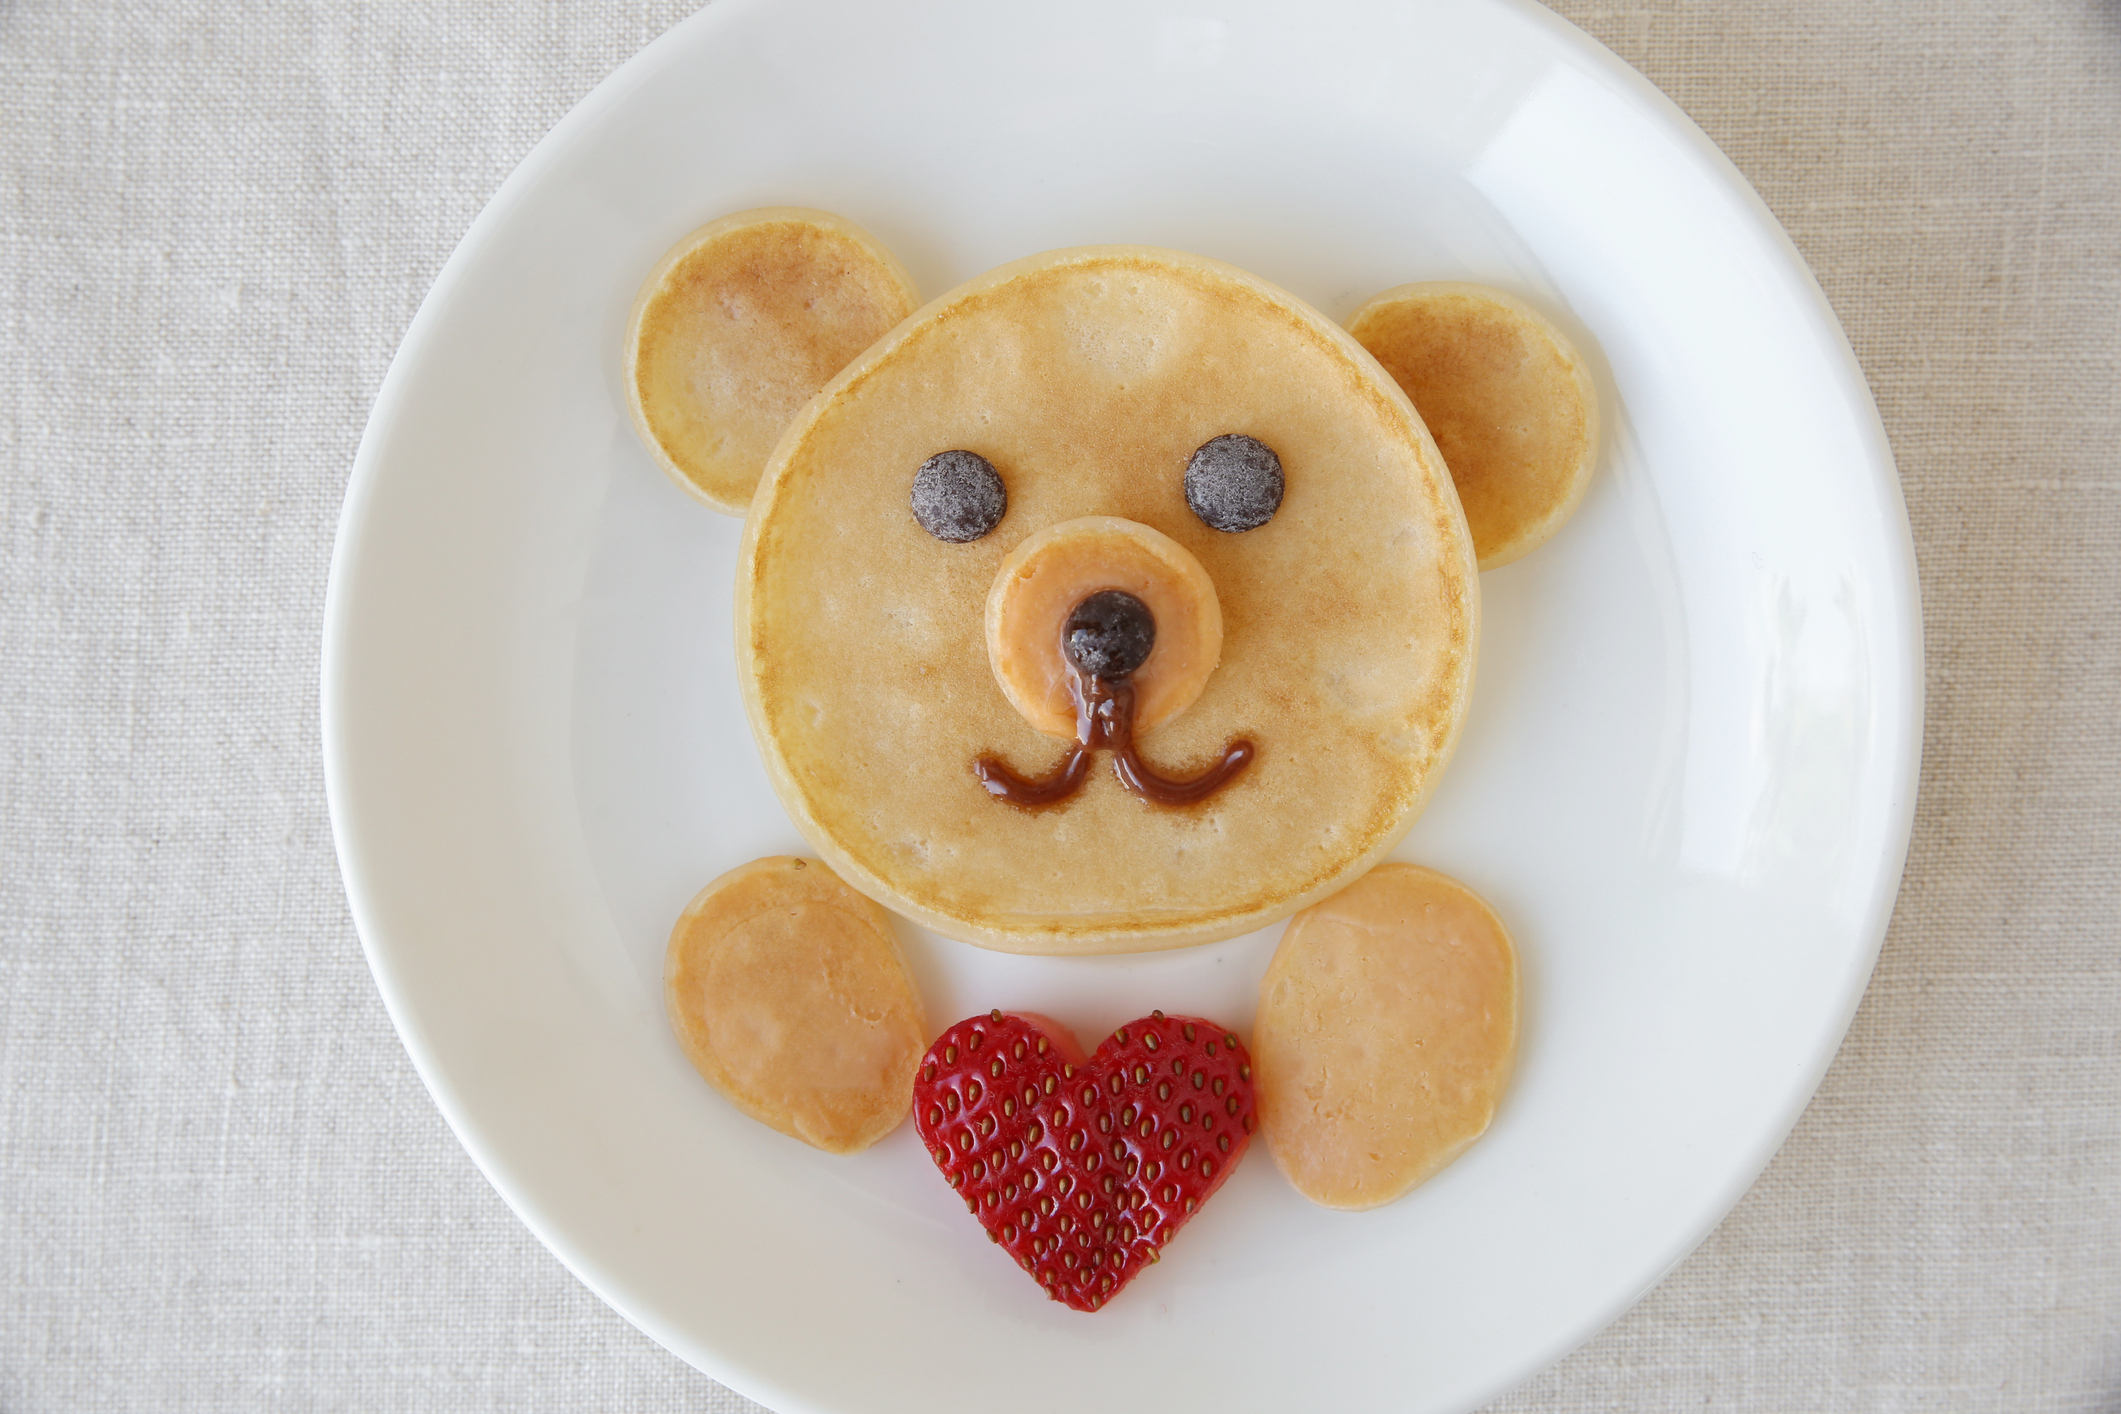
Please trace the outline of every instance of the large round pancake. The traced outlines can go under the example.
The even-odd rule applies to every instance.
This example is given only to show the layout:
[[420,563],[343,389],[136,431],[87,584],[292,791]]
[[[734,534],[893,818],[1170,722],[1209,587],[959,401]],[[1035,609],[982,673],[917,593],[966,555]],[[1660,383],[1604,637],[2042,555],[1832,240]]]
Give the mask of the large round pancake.
[[[846,881],[946,935],[1011,952],[1102,953],[1178,946],[1234,936],[1281,918],[1342,886],[1401,839],[1454,746],[1471,682],[1478,632],[1477,570],[1463,517],[1442,459],[1406,397],[1347,334],[1286,292],[1219,261],[1135,246],[1058,250],[998,268],[928,305],[842,372],[799,415],[775,451],[748,516],[736,590],[738,672],[765,766],[800,831]],[[1049,770],[1065,748],[1023,721],[995,682],[983,640],[983,605],[1002,557],[1038,528],[1085,515],[1127,516],[1178,540],[1213,576],[1225,620],[1222,663],[1190,710],[1143,738],[1144,755],[1166,772],[1197,769],[1236,736],[1255,742],[1259,759],[1222,792],[1191,808],[1156,807],[1126,792],[1102,759],[1082,793],[1056,809],[1030,813],[986,796],[971,769],[977,756],[995,752],[1026,773]],[[1231,535],[1203,526],[1185,503],[1182,474],[1194,449],[1231,431],[1259,438],[1280,454],[1288,485],[1279,513],[1258,529]],[[924,533],[909,511],[910,480],[925,458],[952,448],[985,455],[1007,484],[1007,515],[981,540],[948,545]]]

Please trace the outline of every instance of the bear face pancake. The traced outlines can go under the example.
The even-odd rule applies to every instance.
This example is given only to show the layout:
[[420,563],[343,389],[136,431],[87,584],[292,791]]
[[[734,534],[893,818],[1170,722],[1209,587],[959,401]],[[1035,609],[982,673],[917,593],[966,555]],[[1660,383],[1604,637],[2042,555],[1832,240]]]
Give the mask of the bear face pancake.
[[[1454,745],[1470,687],[1478,630],[1478,586],[1470,539],[1447,470],[1406,397],[1349,336],[1284,291],[1217,261],[1134,246],[1060,251],[1003,266],[931,304],[850,365],[807,406],[780,441],[751,505],[738,572],[737,652],[748,712],[771,780],[802,833],[844,879],[942,934],[1013,952],[1101,953],[1186,945],[1245,933],[1332,892],[1375,862],[1404,834]],[[1256,760],[1224,789],[1194,806],[1158,807],[1129,792],[1102,765],[1064,806],[1029,812],[986,795],[973,764],[991,754],[1042,773],[1063,749],[1020,716],[994,678],[984,637],[984,608],[1003,557],[1039,529],[1087,516],[1121,516],[1176,540],[1212,578],[1224,622],[1220,663],[1191,707],[1142,738],[1145,755],[1190,775],[1239,737],[1257,744]],[[1239,534],[1210,528],[1186,501],[1186,466],[1207,442],[1233,433],[1258,440],[1279,457],[1286,489],[1271,519]],[[934,456],[956,449],[985,458],[1006,485],[1006,512],[984,536],[953,544],[925,532],[909,508],[914,475]]]

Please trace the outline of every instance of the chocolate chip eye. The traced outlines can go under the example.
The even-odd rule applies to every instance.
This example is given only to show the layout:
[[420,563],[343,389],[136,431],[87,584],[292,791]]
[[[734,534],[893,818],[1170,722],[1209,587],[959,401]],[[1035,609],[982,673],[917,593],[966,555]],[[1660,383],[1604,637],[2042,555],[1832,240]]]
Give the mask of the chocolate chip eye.
[[1232,533],[1247,531],[1266,523],[1278,511],[1286,482],[1277,453],[1260,441],[1244,434],[1224,434],[1200,446],[1187,465],[1184,481],[1186,498],[1194,513],[1211,528]]
[[1113,681],[1128,676],[1146,660],[1154,646],[1155,624],[1151,611],[1138,597],[1119,590],[1104,590],[1088,596],[1072,610],[1064,626],[1062,638],[1064,654],[1083,674]]
[[976,540],[991,531],[1006,513],[1007,497],[1003,482],[992,464],[977,453],[951,449],[930,458],[916,471],[910,495],[914,518],[928,533],[945,542],[960,543]]

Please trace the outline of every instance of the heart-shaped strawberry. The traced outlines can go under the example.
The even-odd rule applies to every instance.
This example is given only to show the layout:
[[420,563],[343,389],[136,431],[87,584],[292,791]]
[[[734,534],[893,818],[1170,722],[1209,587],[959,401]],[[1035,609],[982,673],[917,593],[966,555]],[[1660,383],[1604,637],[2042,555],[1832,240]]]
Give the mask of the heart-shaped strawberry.
[[1237,1166],[1256,1124],[1249,1056],[1235,1035],[1206,1019],[1157,1013],[1120,1027],[1087,1059],[1069,1031],[1041,1015],[994,1012],[949,1027],[925,1055],[913,1089],[915,1122],[933,1160],[993,1237],[1057,1300],[1079,1310],[1096,1311],[1150,1262]]

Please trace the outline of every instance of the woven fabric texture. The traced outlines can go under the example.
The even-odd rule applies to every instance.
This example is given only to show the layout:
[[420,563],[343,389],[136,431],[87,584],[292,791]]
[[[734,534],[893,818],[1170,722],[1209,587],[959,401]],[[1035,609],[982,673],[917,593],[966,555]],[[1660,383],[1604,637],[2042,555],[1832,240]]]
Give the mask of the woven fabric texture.
[[[455,241],[524,153],[601,77],[692,8],[682,0],[493,7],[457,1],[196,5],[0,3],[0,1410],[627,1408],[756,1410],[638,1335],[562,1269],[504,1207],[449,1134],[392,1032],[351,927],[325,818],[317,706],[320,618],[333,530],[356,443],[391,354]],[[1496,1409],[2121,1410],[2121,341],[2121,10],[2110,0],[2033,0],[2008,8],[1929,0],[1560,0],[1557,8],[1651,76],[1731,154],[1810,259],[1871,381],[1898,458],[1923,576],[1929,693],[1923,785],[1902,898],[1866,1001],[1817,1098],[1763,1178],[1703,1247],[1621,1320]]]

